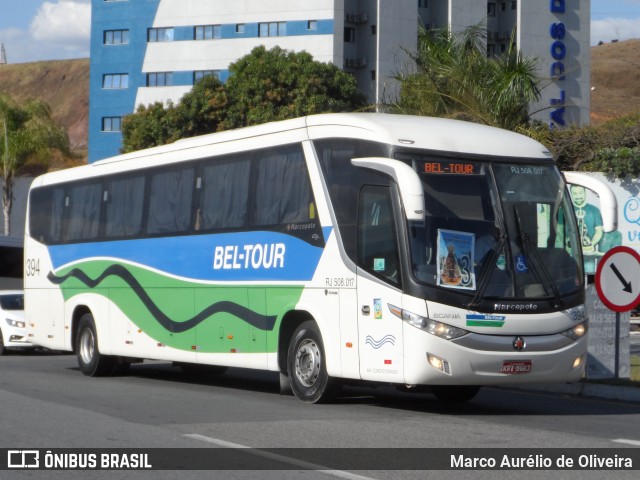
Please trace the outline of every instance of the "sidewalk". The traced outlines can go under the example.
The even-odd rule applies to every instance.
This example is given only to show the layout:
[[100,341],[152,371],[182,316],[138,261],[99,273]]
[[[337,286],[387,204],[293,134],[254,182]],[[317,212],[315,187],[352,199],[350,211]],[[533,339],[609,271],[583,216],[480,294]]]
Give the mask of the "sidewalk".
[[581,396],[615,400],[640,404],[640,386],[617,385],[606,383],[600,383],[603,381],[591,381],[585,380],[580,382],[560,384],[520,385],[509,387],[512,388],[552,393],[557,394]]

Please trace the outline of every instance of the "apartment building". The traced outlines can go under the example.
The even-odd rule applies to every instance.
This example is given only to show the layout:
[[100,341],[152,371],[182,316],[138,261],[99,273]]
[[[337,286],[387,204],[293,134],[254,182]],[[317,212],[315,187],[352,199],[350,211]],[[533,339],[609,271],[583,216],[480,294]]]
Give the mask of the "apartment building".
[[310,2],[297,0],[92,0],[92,11],[89,150],[89,162],[117,154],[122,140],[120,129],[122,118],[138,107],[158,101],[176,103],[204,75],[217,75],[223,82],[229,77],[228,66],[258,45],[310,52],[317,61],[333,63],[354,75],[361,89],[373,104],[393,100],[398,90],[393,78],[398,71],[412,67],[405,52],[415,49],[419,23],[431,28],[448,28],[455,31],[483,22],[487,29],[487,55],[498,55],[507,49],[512,33],[522,54],[538,58],[544,89],[535,117],[556,127],[572,124],[586,124],[589,120],[589,79],[590,75],[589,28],[590,0],[520,0],[498,1],[476,0],[317,0]]

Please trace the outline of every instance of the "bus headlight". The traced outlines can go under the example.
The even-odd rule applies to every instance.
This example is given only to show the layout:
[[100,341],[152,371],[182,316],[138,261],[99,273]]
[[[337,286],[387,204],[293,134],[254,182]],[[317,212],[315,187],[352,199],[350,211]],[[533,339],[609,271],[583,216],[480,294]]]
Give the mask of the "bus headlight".
[[8,319],[7,317],[6,321],[8,325],[12,327],[23,328],[25,327],[25,323],[26,322],[13,319]]
[[[419,315],[405,310],[401,310],[401,316],[402,320],[415,327],[439,337],[447,340],[451,340],[467,334],[468,331],[437,321]],[[400,309],[392,308],[391,311],[397,314]]]
[[583,337],[587,333],[588,327],[588,323],[584,322],[575,326],[572,328],[560,333],[573,340],[577,340]]

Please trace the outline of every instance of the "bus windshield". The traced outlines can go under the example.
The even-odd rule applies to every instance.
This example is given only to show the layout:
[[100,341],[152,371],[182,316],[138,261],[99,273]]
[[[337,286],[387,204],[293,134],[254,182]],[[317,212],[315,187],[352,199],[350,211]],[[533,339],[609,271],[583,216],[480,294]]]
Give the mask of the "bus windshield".
[[557,300],[582,288],[582,274],[577,231],[563,179],[555,166],[548,164],[505,163],[443,159],[427,156],[399,153],[396,158],[411,162],[421,177],[425,195],[425,222],[420,224],[411,222],[409,230],[413,276],[418,282],[452,291],[466,292],[473,297],[469,307],[483,298],[513,300],[522,299]]

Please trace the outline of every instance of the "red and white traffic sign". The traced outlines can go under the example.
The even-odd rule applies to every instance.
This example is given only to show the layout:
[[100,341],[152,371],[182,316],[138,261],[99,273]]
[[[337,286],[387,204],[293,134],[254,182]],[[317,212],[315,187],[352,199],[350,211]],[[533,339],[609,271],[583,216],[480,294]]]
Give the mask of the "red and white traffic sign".
[[634,308],[640,301],[640,255],[634,250],[625,246],[618,246],[608,251],[599,262],[596,272],[595,283],[598,295],[604,304],[609,308],[617,312],[626,312]]

